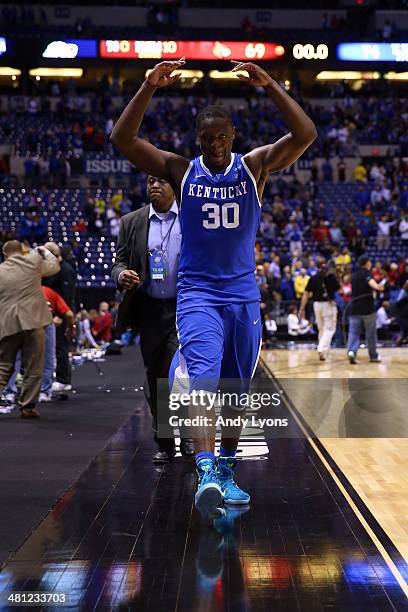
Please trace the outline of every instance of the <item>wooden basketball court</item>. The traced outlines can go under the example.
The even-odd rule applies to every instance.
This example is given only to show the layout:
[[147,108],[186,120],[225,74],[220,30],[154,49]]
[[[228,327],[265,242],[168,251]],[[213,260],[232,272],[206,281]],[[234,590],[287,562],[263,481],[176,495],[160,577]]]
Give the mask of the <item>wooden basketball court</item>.
[[[264,350],[260,356],[267,370],[286,391],[294,406],[308,428],[309,442],[318,444],[328,460],[328,468],[334,478],[347,481],[358,495],[403,557],[408,560],[408,450],[407,427],[408,419],[407,402],[408,350],[391,348],[381,350],[382,363],[369,363],[366,350],[359,351],[358,364],[353,365],[349,363],[344,349],[333,349],[326,362],[320,362],[314,349],[297,349],[290,350]],[[358,407],[351,406],[351,395],[358,398]],[[350,416],[357,416],[357,424]],[[377,541],[379,548],[383,545]]]

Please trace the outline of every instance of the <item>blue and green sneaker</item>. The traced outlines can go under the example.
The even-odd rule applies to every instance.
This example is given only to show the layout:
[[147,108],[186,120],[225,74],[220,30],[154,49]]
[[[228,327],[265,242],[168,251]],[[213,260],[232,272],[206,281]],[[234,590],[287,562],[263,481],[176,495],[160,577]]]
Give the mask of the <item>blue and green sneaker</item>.
[[218,477],[218,481],[222,491],[223,501],[230,504],[248,504],[250,500],[250,495],[239,487],[234,480],[234,469],[237,463],[237,459],[234,457],[218,457],[217,464],[216,473]]
[[197,463],[198,487],[195,496],[195,505],[202,515],[210,519],[214,519],[224,514],[223,509],[217,506],[222,503],[222,495],[215,468],[214,463],[211,458],[203,458]]

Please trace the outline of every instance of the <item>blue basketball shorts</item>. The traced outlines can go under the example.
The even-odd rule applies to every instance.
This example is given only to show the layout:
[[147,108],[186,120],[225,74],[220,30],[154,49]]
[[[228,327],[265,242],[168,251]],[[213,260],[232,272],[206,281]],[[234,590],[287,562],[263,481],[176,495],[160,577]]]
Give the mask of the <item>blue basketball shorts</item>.
[[204,306],[177,312],[177,326],[179,338],[179,348],[174,356],[170,369],[169,380],[171,389],[175,377],[187,379],[190,392],[196,390],[217,391],[220,379],[232,379],[249,382],[255,371],[260,352],[262,336],[260,308],[259,301],[221,306]]

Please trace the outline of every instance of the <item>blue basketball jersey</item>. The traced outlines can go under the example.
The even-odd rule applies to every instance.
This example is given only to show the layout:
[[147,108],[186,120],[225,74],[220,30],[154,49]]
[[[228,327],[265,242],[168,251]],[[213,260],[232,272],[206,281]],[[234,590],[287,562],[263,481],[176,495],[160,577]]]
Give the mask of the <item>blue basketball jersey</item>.
[[226,170],[220,173],[212,173],[204,164],[201,156],[192,160],[181,184],[180,220],[182,236],[178,281],[178,310],[198,306],[196,305],[221,306],[232,303],[260,301],[260,294],[255,279],[255,262],[254,245],[261,214],[261,204],[258,197],[255,179],[245,163],[242,155],[232,153],[231,161]]

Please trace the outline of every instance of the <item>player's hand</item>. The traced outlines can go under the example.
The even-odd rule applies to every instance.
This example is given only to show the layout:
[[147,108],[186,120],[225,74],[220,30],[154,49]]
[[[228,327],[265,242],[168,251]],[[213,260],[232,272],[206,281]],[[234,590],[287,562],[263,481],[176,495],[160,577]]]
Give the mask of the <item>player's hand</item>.
[[185,59],[184,57],[179,60],[175,61],[165,61],[160,63],[155,66],[149,74],[147,78],[148,83],[153,86],[159,88],[165,87],[171,85],[179,81],[181,75],[179,74],[172,75],[172,71],[176,70],[185,64]]
[[232,60],[230,61],[235,65],[232,71],[237,73],[242,71],[246,71],[248,73],[248,77],[242,74],[237,74],[237,77],[241,80],[246,82],[251,85],[255,87],[262,87],[273,84],[275,82],[273,78],[263,69],[259,66],[253,63],[249,62],[244,62]]
[[298,313],[298,317],[299,321],[302,321],[304,319],[305,313],[304,309],[299,309]]
[[135,271],[131,270],[126,270],[120,275],[120,279],[119,282],[120,286],[127,290],[131,289],[140,283],[140,279],[138,275]]

